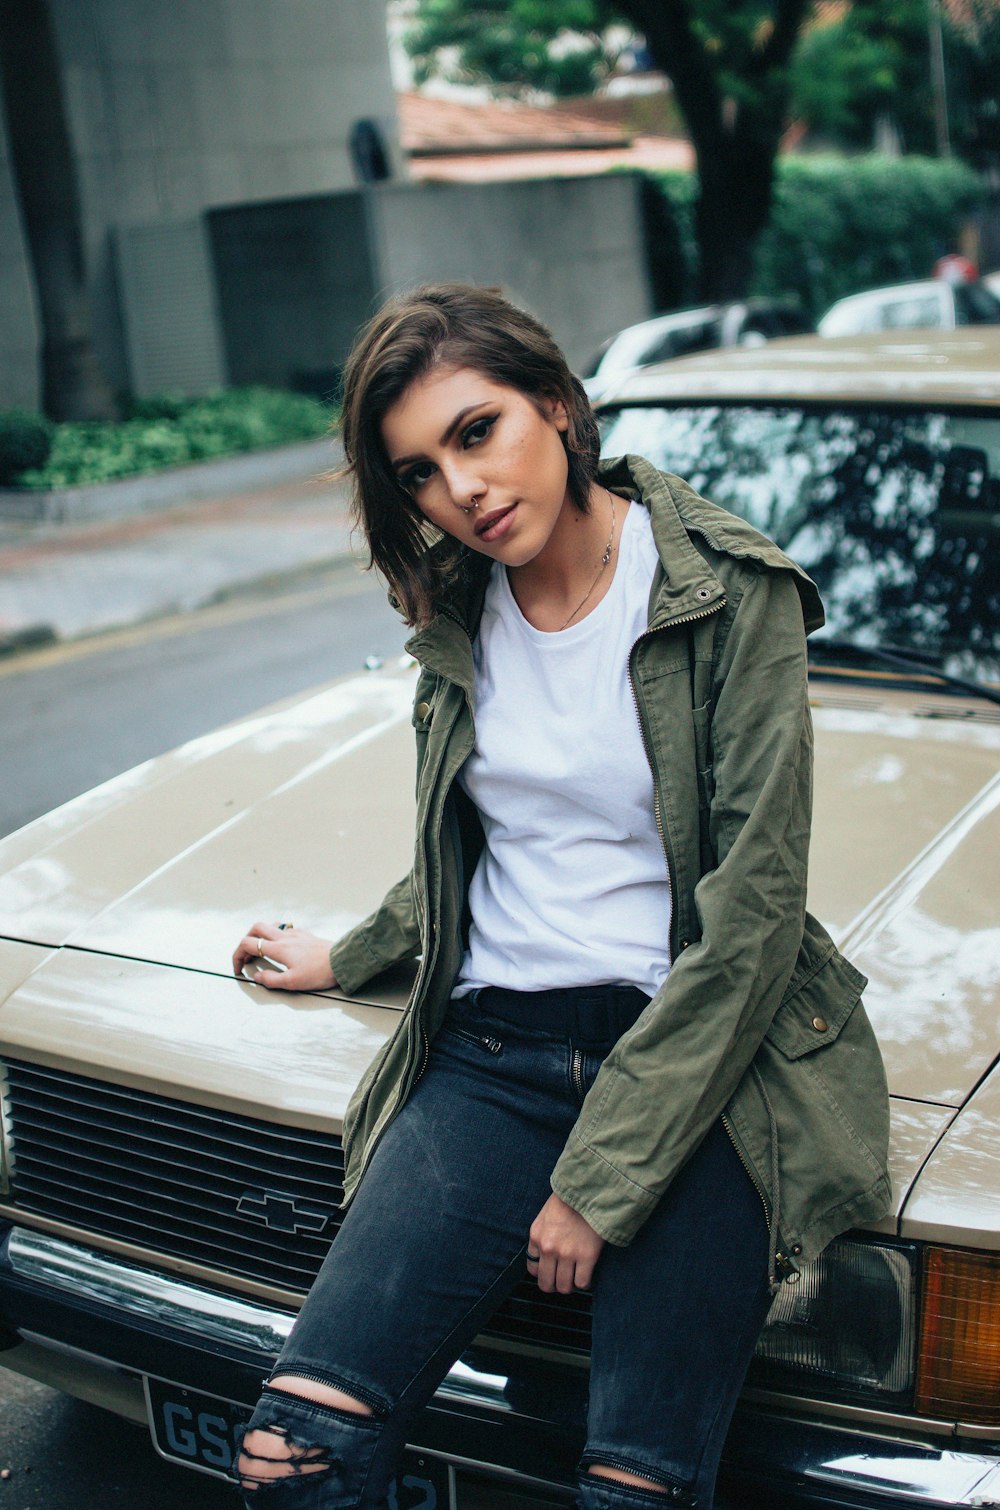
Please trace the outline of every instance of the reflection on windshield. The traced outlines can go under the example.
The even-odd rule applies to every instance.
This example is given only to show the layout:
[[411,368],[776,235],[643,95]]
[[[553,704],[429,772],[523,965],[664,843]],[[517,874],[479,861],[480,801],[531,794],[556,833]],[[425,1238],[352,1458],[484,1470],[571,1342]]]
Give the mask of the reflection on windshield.
[[823,636],[850,638],[862,645],[903,645],[955,674],[994,682],[1000,676],[1000,419],[989,416],[712,405],[623,409],[604,420],[604,454],[638,453],[768,534],[815,578],[824,599],[828,624]]

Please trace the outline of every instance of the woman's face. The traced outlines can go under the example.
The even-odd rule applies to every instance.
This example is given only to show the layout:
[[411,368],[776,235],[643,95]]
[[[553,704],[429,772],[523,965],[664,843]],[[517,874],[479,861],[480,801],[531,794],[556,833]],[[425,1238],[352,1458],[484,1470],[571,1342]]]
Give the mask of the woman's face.
[[412,383],[384,416],[381,429],[389,461],[400,482],[430,522],[469,547],[513,567],[532,561],[548,542],[561,513],[574,507],[567,491],[568,463],[562,437],[569,424],[562,401],[544,399],[539,405],[518,390],[495,381],[473,368],[435,368]]

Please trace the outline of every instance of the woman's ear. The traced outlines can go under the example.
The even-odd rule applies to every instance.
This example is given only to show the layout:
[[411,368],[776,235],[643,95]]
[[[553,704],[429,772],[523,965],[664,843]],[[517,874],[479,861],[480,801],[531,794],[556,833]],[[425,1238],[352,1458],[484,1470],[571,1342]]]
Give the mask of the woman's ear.
[[564,433],[569,430],[569,414],[564,400],[553,396],[548,402],[550,417],[558,430]]

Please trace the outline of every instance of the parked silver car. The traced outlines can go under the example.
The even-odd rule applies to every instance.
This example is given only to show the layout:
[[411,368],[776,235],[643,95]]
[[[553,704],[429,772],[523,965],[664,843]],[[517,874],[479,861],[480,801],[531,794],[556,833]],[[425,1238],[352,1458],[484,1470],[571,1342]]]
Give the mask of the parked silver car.
[[958,282],[937,278],[860,292],[837,300],[818,321],[817,330],[821,336],[839,336],[914,328],[953,329],[967,325],[1000,323],[1000,298],[982,281]]

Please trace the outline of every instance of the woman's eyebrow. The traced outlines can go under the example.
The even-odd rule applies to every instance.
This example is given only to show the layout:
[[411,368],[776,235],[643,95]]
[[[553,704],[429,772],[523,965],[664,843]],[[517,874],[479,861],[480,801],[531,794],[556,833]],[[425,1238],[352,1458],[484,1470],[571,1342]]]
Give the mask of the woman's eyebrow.
[[[481,400],[466,406],[454,416],[439,439],[439,445],[445,445],[450,441],[456,430],[467,416],[488,400]],[[392,470],[398,471],[414,462],[425,459],[421,453],[396,458],[391,462]]]

